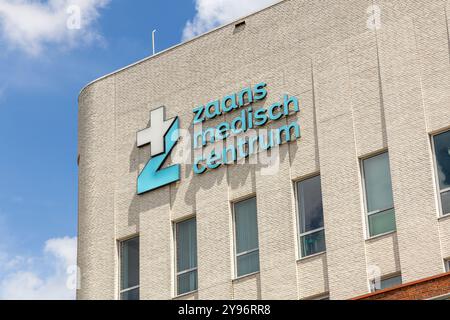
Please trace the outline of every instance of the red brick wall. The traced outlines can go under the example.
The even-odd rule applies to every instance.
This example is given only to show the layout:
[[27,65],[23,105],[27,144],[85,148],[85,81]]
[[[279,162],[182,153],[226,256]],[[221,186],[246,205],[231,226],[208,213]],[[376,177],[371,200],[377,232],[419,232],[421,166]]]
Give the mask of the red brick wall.
[[441,296],[446,294],[450,294],[450,273],[446,273],[441,275],[398,286],[362,296],[352,299],[355,300],[423,300]]

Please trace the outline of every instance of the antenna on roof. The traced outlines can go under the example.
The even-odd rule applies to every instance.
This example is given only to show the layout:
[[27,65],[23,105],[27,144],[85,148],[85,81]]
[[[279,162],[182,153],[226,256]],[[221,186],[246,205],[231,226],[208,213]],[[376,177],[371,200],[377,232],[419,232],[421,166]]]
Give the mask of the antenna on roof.
[[157,30],[156,29],[152,31],[152,45],[153,55],[155,55],[155,34]]

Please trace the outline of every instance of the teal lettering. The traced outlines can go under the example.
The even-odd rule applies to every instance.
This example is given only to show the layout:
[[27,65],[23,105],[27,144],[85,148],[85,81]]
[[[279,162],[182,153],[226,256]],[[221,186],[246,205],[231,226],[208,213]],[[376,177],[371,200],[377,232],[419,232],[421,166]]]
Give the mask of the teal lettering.
[[[276,129],[277,133],[276,139],[277,137],[277,143],[280,144],[282,143],[282,138],[284,132],[285,140],[286,142],[290,142],[294,140],[298,139],[301,137],[300,128],[299,124],[297,122],[293,122],[289,125],[287,125],[280,127],[277,131]],[[294,131],[295,137],[295,139],[292,139],[291,135],[291,131]]]
[[[231,131],[235,134],[239,134],[243,132],[247,131],[246,122],[246,114],[244,109],[241,113],[241,115],[237,117],[232,121],[231,126]],[[238,123],[240,123],[239,127],[238,124]]]
[[244,88],[238,95],[239,107],[241,107],[247,104],[253,103],[253,94],[251,89],[249,88]]
[[276,116],[274,113],[275,110],[277,109],[281,109],[282,105],[280,103],[276,103],[272,105],[271,105],[268,110],[268,114],[270,119],[271,120],[275,121],[280,119],[283,115],[280,111]]
[[206,171],[206,167],[205,167],[201,165],[200,166],[200,162],[204,161],[204,158],[202,157],[198,157],[200,158],[196,158],[194,162],[193,169],[195,174],[202,174]]
[[[201,138],[201,145],[204,146],[209,142],[212,143],[215,141],[215,128],[209,128],[203,131],[198,131],[194,133],[194,147],[195,149],[199,147],[199,143],[198,142],[199,138]],[[208,134],[209,136],[209,141],[208,138]]]
[[284,95],[284,112],[286,116],[289,115],[290,109],[290,107],[293,103],[294,112],[299,112],[299,102],[297,98],[295,97],[289,97],[288,95]]
[[226,113],[238,108],[236,101],[236,95],[234,94],[226,96],[222,101],[221,106],[223,112]]
[[255,126],[261,126],[265,125],[268,121],[268,118],[266,114],[266,110],[264,109],[260,109],[255,112]]
[[214,149],[209,155],[207,159],[207,167],[210,169],[215,169],[217,168],[222,164],[219,162],[220,158],[215,152]]
[[[217,100],[212,102],[211,102],[206,105],[206,116],[208,119],[212,119],[216,117],[221,115],[220,106],[220,104],[219,100]],[[211,112],[211,110],[213,107],[213,112]]]
[[266,88],[267,84],[265,83],[258,83],[254,88],[254,97],[255,101],[259,101],[265,99],[267,95],[267,90]]
[[227,138],[230,134],[230,127],[229,123],[225,122],[223,122],[217,126],[216,135],[216,139],[219,140],[223,140]]
[[193,110],[194,114],[194,119],[193,124],[202,123],[205,119],[203,115],[204,111],[204,106],[199,106]]

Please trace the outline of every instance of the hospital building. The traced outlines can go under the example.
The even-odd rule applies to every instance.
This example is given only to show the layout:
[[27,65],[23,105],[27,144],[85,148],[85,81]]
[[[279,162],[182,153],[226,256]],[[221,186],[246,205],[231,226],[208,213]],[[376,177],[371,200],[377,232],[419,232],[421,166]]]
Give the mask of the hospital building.
[[84,87],[79,96],[79,186],[78,263],[81,272],[77,299],[148,300],[237,300],[450,299],[450,83],[450,0],[284,0],[102,77]]

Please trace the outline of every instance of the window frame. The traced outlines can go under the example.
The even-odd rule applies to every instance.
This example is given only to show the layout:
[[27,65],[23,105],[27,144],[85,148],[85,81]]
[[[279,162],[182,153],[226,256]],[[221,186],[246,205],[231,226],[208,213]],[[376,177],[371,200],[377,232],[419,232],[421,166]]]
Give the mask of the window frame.
[[450,300],[450,294],[444,294],[439,296],[426,299],[426,300],[431,301],[436,300],[434,301],[445,300]]
[[[306,259],[312,257],[326,253],[327,249],[326,248],[326,239],[325,242],[325,250],[320,252],[315,253],[310,255],[303,255],[302,248],[302,243],[301,241],[303,237],[316,233],[320,232],[325,231],[325,220],[323,227],[306,232],[302,233],[301,230],[301,214],[299,196],[299,184],[305,181],[319,177],[321,178],[320,172],[319,172],[306,176],[301,179],[294,181],[295,200],[296,204],[297,218],[297,233],[298,235],[297,240],[298,250],[297,254],[300,260]],[[324,220],[323,203],[322,204],[322,215]],[[323,202],[323,196],[321,192],[322,202]]]
[[[175,269],[174,276],[174,297],[180,297],[184,296],[198,292],[198,261],[197,263],[197,267],[186,270],[179,272],[178,269],[178,263],[177,252],[178,248],[177,239],[177,228],[178,224],[194,219],[195,219],[197,224],[197,219],[196,215],[192,215],[181,220],[173,221],[173,225],[174,247],[174,271]],[[187,292],[180,294],[178,291],[178,277],[181,275],[192,272],[197,271],[197,289]],[[197,260],[198,258],[198,247],[197,249]],[[196,236],[197,239],[197,233]]]
[[[375,235],[372,236],[370,230],[370,216],[382,213],[390,210],[394,210],[394,218],[396,213],[395,210],[395,204],[393,201],[393,207],[389,208],[380,209],[369,212],[368,207],[368,201],[366,185],[366,180],[365,167],[364,163],[365,161],[383,154],[386,153],[388,154],[389,166],[390,164],[389,149],[385,149],[378,152],[370,154],[370,155],[360,158],[360,171],[362,183],[362,187],[364,210],[365,228],[366,236],[366,240],[368,240],[380,237],[397,232],[397,225],[394,230]],[[389,173],[392,179],[391,171]],[[391,191],[393,195],[393,190],[391,187]]]
[[[118,287],[119,291],[118,300],[122,301],[122,295],[122,294],[136,289],[140,289],[140,279],[139,281],[139,285],[138,285],[124,289],[122,289],[122,276],[121,278],[122,272],[122,244],[126,242],[134,239],[137,238],[139,239],[139,260],[140,258],[140,234],[136,234],[122,239],[118,239],[117,241],[118,247],[118,254],[119,260],[118,269],[118,283],[119,281]],[[139,268],[138,272],[140,273],[140,261],[139,264]]]
[[400,283],[393,286],[388,287],[384,288],[376,289],[375,284],[376,284],[375,279],[372,279],[370,282],[370,288],[372,293],[378,292],[394,288],[403,284],[403,278],[402,273],[393,273],[395,274],[391,274],[383,276],[380,279],[380,288],[382,283],[382,282],[388,280],[396,278],[400,278]]
[[450,272],[450,259],[445,259],[444,262],[445,266],[445,270],[446,272]]
[[438,214],[440,218],[450,216],[450,212],[448,213],[443,213],[442,194],[445,193],[450,192],[450,187],[442,190],[440,189],[439,180],[438,164],[436,155],[435,142],[435,137],[448,132],[450,133],[450,129],[448,127],[446,130],[440,131],[431,135],[431,142],[432,152],[433,162],[434,176],[438,205]]
[[330,300],[330,294],[328,293],[324,293],[326,294],[319,295],[312,298],[309,300],[318,301],[326,301]]
[[140,289],[140,285],[139,285],[132,287],[122,290],[121,289],[119,293],[120,297],[119,295],[120,300],[124,300],[121,297],[123,293],[127,293],[128,292],[136,289]]
[[230,202],[231,206],[232,220],[233,244],[233,251],[234,269],[233,280],[237,280],[251,276],[260,273],[260,260],[258,258],[259,270],[254,272],[249,273],[244,275],[238,275],[238,257],[256,252],[258,252],[258,257],[259,257],[259,250],[260,252],[259,243],[259,235],[258,214],[258,210],[256,205],[256,220],[258,231],[258,247],[255,249],[249,250],[238,254],[237,251],[236,223],[236,216],[235,205],[241,202],[247,201],[254,198],[257,206],[257,198],[256,193],[248,196],[243,197]]

